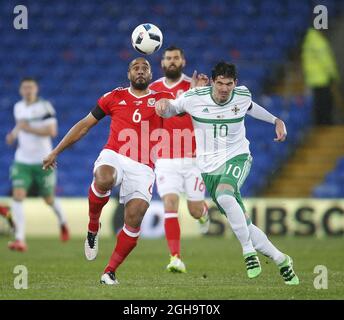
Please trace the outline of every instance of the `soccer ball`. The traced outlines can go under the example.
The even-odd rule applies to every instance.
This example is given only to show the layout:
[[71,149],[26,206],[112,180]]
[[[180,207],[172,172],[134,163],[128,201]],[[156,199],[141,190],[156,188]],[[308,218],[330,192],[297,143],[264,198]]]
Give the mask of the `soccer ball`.
[[136,27],[132,33],[132,44],[135,50],[142,54],[148,55],[153,53],[159,50],[162,45],[163,37],[162,33],[158,27],[150,23],[146,23],[140,25]]

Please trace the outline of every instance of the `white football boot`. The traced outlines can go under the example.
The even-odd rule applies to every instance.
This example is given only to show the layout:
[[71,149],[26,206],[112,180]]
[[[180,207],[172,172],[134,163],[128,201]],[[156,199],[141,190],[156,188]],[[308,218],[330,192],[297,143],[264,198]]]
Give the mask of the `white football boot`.
[[112,272],[106,272],[108,273],[104,273],[101,277],[100,283],[102,284],[111,285],[118,285],[119,283],[116,278],[115,274]]
[[99,230],[97,234],[96,234],[89,232],[88,231],[87,237],[85,241],[84,248],[86,259],[90,261],[96,259],[98,252],[99,232]]
[[180,273],[186,273],[186,269],[185,265],[177,255],[170,257],[170,262],[167,266],[166,268],[169,272]]

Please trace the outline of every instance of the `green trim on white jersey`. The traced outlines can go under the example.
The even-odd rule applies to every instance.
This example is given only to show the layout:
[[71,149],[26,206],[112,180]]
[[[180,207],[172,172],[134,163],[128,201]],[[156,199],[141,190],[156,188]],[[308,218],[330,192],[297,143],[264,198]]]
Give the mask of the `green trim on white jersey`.
[[198,122],[205,123],[219,124],[234,123],[240,122],[244,120],[244,117],[237,118],[233,119],[212,119],[200,118],[192,116],[192,120],[193,119]]
[[232,100],[234,96],[234,90],[232,90],[232,93],[231,91],[230,96],[226,102],[222,103],[220,103],[216,102],[213,96],[213,92],[211,87],[211,90],[210,95],[212,99],[215,104],[220,106],[224,106],[232,101]]
[[252,103],[251,94],[249,90],[243,86],[234,88],[228,101],[220,105],[214,101],[212,95],[212,87],[195,88],[188,91],[175,100],[170,101],[176,112],[181,113],[185,112],[191,115],[195,132],[196,144],[196,151],[197,163],[203,173],[208,173],[214,171],[230,159],[240,154],[250,154],[249,142],[246,138],[246,131],[244,123],[244,119],[247,112]]
[[209,87],[202,88],[204,87],[200,88],[195,88],[190,90],[186,92],[185,93],[185,97],[187,97],[195,95],[206,95],[210,93],[211,92],[211,88]]
[[240,95],[251,97],[251,94],[247,91],[238,91],[234,89],[233,91],[235,93],[233,94]]

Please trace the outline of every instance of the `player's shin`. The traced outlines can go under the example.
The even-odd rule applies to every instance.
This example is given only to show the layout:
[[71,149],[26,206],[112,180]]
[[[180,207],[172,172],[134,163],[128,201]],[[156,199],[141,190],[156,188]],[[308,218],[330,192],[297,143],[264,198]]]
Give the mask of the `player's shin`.
[[219,193],[217,196],[217,201],[226,213],[229,222],[234,233],[238,239],[242,247],[244,255],[257,252],[254,248],[251,240],[250,235],[246,222],[245,216],[242,209],[234,197],[235,196],[225,193]]
[[109,262],[104,271],[104,273],[111,272],[115,272],[119,266],[125,259],[129,254],[135,247],[140,233],[140,228],[133,228],[125,224],[124,224],[123,229],[119,233],[117,237],[117,241],[116,246],[112,254]]
[[94,181],[93,181],[89,189],[89,193],[88,197],[89,203],[89,221],[88,228],[89,232],[96,233],[98,232],[99,226],[99,221],[102,209],[109,200],[111,192],[112,191],[108,191],[105,193],[101,192],[96,186]]
[[11,208],[13,215],[16,227],[15,230],[15,239],[17,240],[24,241],[25,237],[25,221],[23,205],[22,201],[17,201],[13,200]]
[[171,211],[167,212],[166,210],[165,215],[165,219],[164,223],[165,233],[166,238],[170,253],[171,256],[176,256],[180,259],[180,227],[178,217],[178,213],[175,211]]
[[226,190],[220,191],[217,195],[217,202],[222,208],[225,212],[232,229],[239,241],[242,247],[247,271],[248,278],[254,278],[258,276],[262,271],[258,257],[251,240],[249,230],[246,223],[246,219],[243,211],[239,204],[230,191]]
[[57,217],[60,225],[62,225],[66,224],[66,220],[65,213],[63,211],[61,204],[59,200],[55,198],[52,204],[50,205]]
[[265,233],[260,229],[258,227],[251,223],[248,227],[253,245],[256,250],[264,255],[269,257],[278,265],[284,262],[286,258],[286,255],[284,254],[275,247],[267,237]]

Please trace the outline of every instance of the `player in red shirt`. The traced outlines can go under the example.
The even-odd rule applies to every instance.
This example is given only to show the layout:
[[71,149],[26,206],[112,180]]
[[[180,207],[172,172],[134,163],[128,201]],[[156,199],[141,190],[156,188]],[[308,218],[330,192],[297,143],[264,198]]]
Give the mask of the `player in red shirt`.
[[11,213],[10,207],[5,204],[0,204],[0,216],[3,216],[9,225],[9,226],[13,232],[15,228],[15,226],[14,221],[13,221]]
[[[200,171],[196,165],[195,158],[195,150],[196,146],[193,131],[193,127],[191,117],[187,114],[163,120],[163,127],[169,134],[170,140],[170,144],[166,146],[156,163],[156,167],[155,171],[157,178],[157,182],[158,192],[164,203],[165,217],[165,233],[170,253],[170,262],[167,266],[167,270],[173,272],[186,272],[185,266],[181,259],[180,248],[180,228],[178,218],[179,197],[181,192],[185,192],[187,197],[188,210],[192,216],[200,222],[201,232],[206,233],[209,227],[208,208],[204,200],[205,192],[205,186]],[[206,85],[209,79],[204,75],[197,76],[194,72],[193,78],[189,78],[182,72],[186,63],[183,50],[174,46],[170,46],[164,51],[161,63],[162,68],[165,76],[157,80],[150,85],[150,88],[156,91],[167,91],[173,93],[176,98],[184,92],[199,84]],[[182,135],[176,135],[177,132],[182,132]]]
[[138,58],[129,63],[128,76],[130,83],[130,88],[118,88],[102,96],[98,101],[97,105],[90,114],[73,126],[58,145],[42,162],[45,169],[55,167],[58,154],[81,138],[106,115],[111,116],[111,126],[108,141],[95,163],[94,168],[94,179],[89,189],[89,216],[88,233],[85,242],[85,254],[88,261],[96,258],[98,251],[98,240],[99,220],[102,209],[109,199],[112,187],[120,185],[120,201],[125,207],[123,228],[118,234],[115,248],[101,278],[101,283],[112,285],[119,284],[114,274],[118,267],[135,247],[140,233],[140,226],[145,213],[149,206],[152,194],[152,186],[156,177],[152,168],[155,155],[151,155],[153,148],[157,143],[149,139],[155,130],[161,130],[162,118],[156,115],[154,106],[156,101],[162,98],[174,98],[171,93],[163,92],[152,92],[148,87],[152,77],[150,63],[144,58]]

